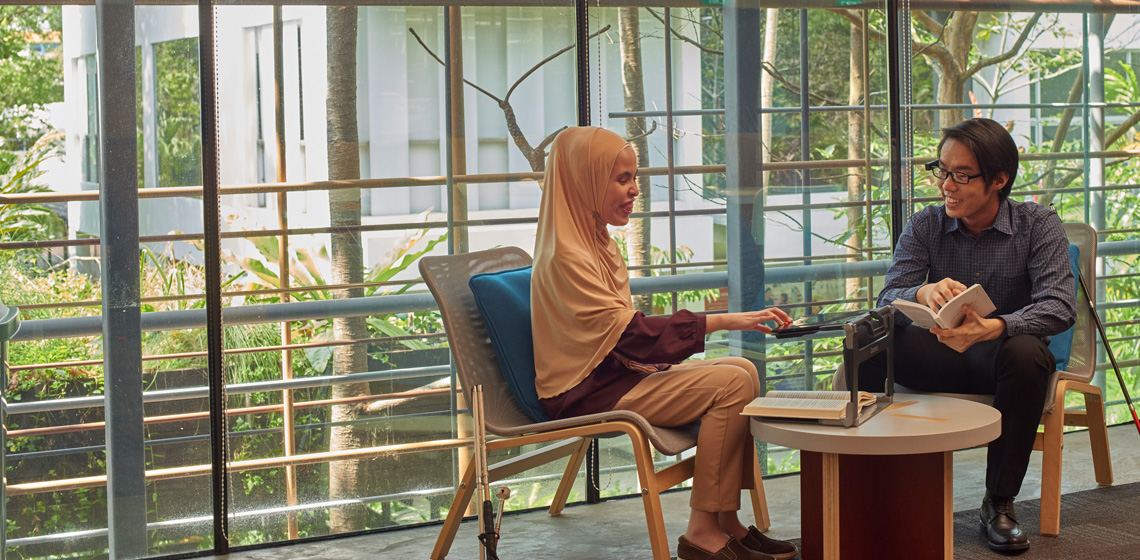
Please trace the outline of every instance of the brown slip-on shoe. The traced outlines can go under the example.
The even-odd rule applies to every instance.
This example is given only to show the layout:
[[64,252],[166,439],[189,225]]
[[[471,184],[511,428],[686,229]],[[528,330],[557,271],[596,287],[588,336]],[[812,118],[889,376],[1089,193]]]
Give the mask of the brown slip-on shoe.
[[793,543],[774,539],[768,537],[754,526],[750,526],[747,535],[739,540],[743,545],[751,550],[764,553],[776,559],[781,560],[793,558],[798,552],[798,548]]
[[718,551],[714,553],[691,544],[683,535],[678,538],[678,560],[773,560],[772,556],[764,553],[751,550],[746,547],[737,539],[730,537],[725,545]]

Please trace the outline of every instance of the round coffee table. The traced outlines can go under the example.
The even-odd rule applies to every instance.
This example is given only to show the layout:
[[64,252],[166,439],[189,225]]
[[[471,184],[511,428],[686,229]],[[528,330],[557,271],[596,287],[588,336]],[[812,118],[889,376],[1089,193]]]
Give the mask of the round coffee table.
[[860,426],[851,428],[753,418],[751,424],[752,434],[757,440],[801,450],[801,497],[802,559],[807,560],[839,560],[841,549],[845,558],[953,559],[953,500],[952,451],[985,444],[1000,435],[1000,413],[988,405],[955,398],[930,395],[895,393],[893,403]]

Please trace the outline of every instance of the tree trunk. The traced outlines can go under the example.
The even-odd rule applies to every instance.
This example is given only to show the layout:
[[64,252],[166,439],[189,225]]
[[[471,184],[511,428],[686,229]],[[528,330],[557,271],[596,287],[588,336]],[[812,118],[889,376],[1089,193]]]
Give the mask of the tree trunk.
[[[639,8],[619,8],[619,29],[621,44],[625,112],[644,112],[644,87],[639,24]],[[651,264],[651,226],[649,218],[638,218],[630,221],[626,229],[627,262],[632,266],[642,266]],[[647,166],[649,157],[645,117],[626,118],[626,137],[635,138],[631,143],[636,154],[639,166]],[[639,176],[638,183],[640,194],[634,202],[634,212],[648,212],[651,208],[651,183],[647,177]],[[646,294],[633,297],[634,308],[648,314],[653,314],[652,295]],[[630,271],[631,278],[649,276],[649,272],[643,269]]]
[[[866,71],[864,64],[864,43],[865,39],[862,28],[852,23],[850,31],[850,41],[849,92],[848,105],[853,106],[861,105],[866,101],[863,95],[865,87]],[[863,111],[849,111],[848,116],[848,143],[847,158],[853,160],[863,158],[865,146],[864,115]],[[848,253],[852,255],[848,262],[857,261],[864,244],[863,234],[867,231],[863,223],[864,206],[853,206],[846,209],[848,230],[856,232],[848,240]],[[853,202],[864,201],[865,167],[851,167],[848,171],[847,181],[848,201]],[[846,293],[848,297],[860,296],[863,285],[863,278],[847,278]]]
[[[978,18],[978,12],[959,11],[945,24],[944,43],[952,60],[952,64],[940,64],[942,72],[938,90],[938,103],[955,104],[963,103],[965,94],[965,81],[964,72],[969,63],[969,55],[973,47],[974,33]],[[944,128],[956,125],[963,120],[964,111],[960,109],[946,109],[939,111],[939,126]]]
[[[360,179],[359,140],[357,125],[356,74],[357,10],[355,6],[327,8],[328,70],[327,134],[329,180]],[[350,228],[361,224],[360,189],[335,189],[329,191],[330,225],[335,229],[331,236],[332,283],[337,284],[360,284],[363,280],[362,247],[358,231],[339,231],[335,228]],[[330,451],[352,450],[368,445],[366,431],[351,424],[361,415],[361,407],[354,405],[335,405],[331,412]],[[329,495],[332,500],[349,499],[367,495],[365,462],[355,461],[334,461],[329,464]],[[368,509],[362,505],[334,507],[330,512],[329,529],[333,534],[365,529]],[[362,345],[346,345],[333,348],[333,375],[341,375],[366,371],[366,347]],[[367,326],[363,317],[333,319],[334,340],[353,340],[367,338]],[[368,383],[333,385],[331,398],[338,399],[368,394]],[[337,299],[363,296],[363,289],[334,291]]]

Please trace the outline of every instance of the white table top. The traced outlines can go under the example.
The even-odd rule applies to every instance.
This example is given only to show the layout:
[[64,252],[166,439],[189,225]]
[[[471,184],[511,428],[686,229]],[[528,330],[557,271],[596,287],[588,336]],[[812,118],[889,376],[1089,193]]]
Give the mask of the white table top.
[[848,428],[803,422],[782,422],[768,419],[752,418],[751,431],[756,439],[791,448],[817,452],[858,455],[899,455],[941,452],[974,447],[991,441],[1000,435],[1000,413],[990,406],[962,399],[921,394],[895,393],[893,404],[857,427]]

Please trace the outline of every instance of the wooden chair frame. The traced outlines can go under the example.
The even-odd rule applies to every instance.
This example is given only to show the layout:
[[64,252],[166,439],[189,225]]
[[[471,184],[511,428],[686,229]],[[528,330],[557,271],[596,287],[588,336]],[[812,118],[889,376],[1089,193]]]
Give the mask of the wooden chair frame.
[[[474,274],[522,267],[530,264],[530,256],[519,248],[506,247],[465,254],[422,258],[419,266],[421,275],[438,303],[451,347],[454,364],[464,392],[474,385],[482,385],[485,397],[487,431],[499,438],[488,438],[487,449],[491,451],[552,442],[558,442],[490,466],[488,483],[499,481],[549,462],[569,457],[558,488],[549,509],[551,516],[558,516],[563,509],[591,442],[598,437],[628,436],[632,443],[653,558],[657,560],[670,560],[670,546],[665,529],[660,493],[693,477],[694,460],[691,456],[658,472],[654,467],[652,447],[667,455],[676,455],[696,445],[695,426],[665,428],[652,426],[641,416],[628,411],[617,411],[574,418],[536,423],[524,414],[503,380],[496,357],[467,281]],[[431,555],[432,560],[443,560],[447,555],[475,490],[475,464],[471,462],[465,466],[455,495]],[[757,528],[763,531],[770,526],[760,466],[753,452],[754,487],[750,492]]]

